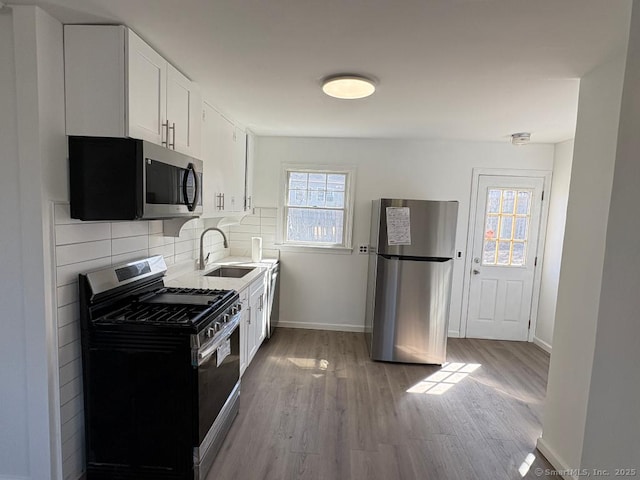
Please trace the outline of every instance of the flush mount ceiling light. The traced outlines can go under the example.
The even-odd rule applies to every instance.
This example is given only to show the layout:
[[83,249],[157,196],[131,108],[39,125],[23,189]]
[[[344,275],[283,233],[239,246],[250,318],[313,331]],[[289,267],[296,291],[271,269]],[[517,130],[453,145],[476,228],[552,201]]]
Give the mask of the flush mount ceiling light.
[[375,86],[372,80],[362,76],[356,75],[340,75],[326,78],[323,82],[322,89],[324,93],[330,96],[341,99],[356,99],[368,97],[375,92]]
[[519,133],[515,133],[511,135],[511,143],[514,145],[525,145],[529,143],[530,142],[531,134],[527,132],[523,132]]

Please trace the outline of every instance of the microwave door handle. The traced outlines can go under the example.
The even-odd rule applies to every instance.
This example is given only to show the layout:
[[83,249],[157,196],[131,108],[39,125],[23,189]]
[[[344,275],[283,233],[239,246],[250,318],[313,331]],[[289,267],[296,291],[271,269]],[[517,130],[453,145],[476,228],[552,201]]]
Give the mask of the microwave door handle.
[[[195,169],[192,163],[188,163],[187,172],[183,178],[183,198],[186,205],[189,211],[194,211],[197,203],[199,186],[198,183],[198,177],[196,173]],[[192,202],[189,201],[187,190],[189,170],[194,178],[194,193]]]

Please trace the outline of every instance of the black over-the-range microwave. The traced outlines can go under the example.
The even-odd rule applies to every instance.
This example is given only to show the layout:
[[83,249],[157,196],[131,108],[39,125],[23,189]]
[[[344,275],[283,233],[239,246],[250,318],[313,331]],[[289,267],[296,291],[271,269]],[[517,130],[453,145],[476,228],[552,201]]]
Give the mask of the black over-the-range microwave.
[[195,217],[202,213],[202,161],[143,140],[129,138],[89,137],[69,136],[70,200],[71,217],[82,220],[129,220]]

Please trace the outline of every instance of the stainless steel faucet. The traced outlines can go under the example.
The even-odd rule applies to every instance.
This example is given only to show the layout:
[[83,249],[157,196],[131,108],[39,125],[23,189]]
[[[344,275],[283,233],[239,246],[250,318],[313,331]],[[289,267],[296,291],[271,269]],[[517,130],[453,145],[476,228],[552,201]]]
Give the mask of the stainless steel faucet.
[[216,227],[212,227],[205,229],[202,233],[200,237],[200,246],[199,265],[199,269],[202,270],[205,268],[205,263],[209,256],[208,253],[205,260],[203,249],[203,240],[206,233],[213,230],[218,231],[222,235],[224,248],[228,248],[228,242],[226,236],[222,230]]

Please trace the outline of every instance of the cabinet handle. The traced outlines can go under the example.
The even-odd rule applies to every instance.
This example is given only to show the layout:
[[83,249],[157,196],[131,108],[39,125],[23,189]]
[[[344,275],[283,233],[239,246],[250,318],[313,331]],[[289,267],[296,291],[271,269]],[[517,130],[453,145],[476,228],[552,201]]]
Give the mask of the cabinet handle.
[[252,197],[250,196],[248,197],[247,198],[247,209],[251,209],[252,207]]
[[[175,121],[170,128],[169,126],[167,130],[172,130],[172,143],[167,146],[175,151]],[[168,140],[168,131],[167,132],[167,142]]]
[[[165,131],[164,140],[161,142],[163,146],[168,147],[169,131],[169,125],[168,121],[162,123],[162,127]],[[162,136],[162,131],[161,133],[161,138]]]
[[223,192],[221,195],[222,202],[221,203],[221,209],[224,210],[225,206],[225,195]]
[[263,311],[264,304],[263,299],[264,294],[261,294],[259,298],[259,310],[262,311]]

